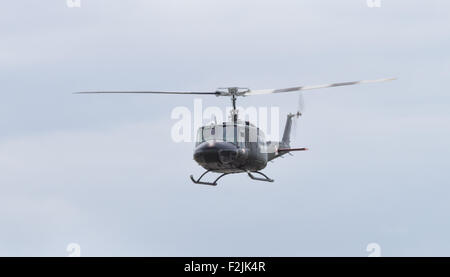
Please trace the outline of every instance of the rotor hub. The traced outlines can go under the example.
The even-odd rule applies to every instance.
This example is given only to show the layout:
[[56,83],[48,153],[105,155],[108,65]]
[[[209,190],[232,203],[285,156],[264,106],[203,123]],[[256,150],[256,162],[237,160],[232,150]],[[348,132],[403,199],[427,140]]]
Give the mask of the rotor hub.
[[249,92],[250,90],[249,88],[241,87],[220,87],[222,88],[218,88],[216,92],[218,96],[245,96],[245,93]]

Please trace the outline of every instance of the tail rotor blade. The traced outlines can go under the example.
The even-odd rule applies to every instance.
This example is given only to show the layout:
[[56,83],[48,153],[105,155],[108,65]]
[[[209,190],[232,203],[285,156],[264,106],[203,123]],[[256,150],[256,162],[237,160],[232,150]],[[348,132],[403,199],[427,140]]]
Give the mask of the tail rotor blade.
[[305,106],[304,101],[303,93],[301,90],[299,93],[298,105],[297,112],[301,113],[300,114],[300,115],[303,114]]
[[303,93],[301,90],[298,94],[297,109],[295,116],[293,119],[293,139],[296,140],[297,140],[298,136],[299,115],[300,116],[303,114],[304,110],[304,102]]

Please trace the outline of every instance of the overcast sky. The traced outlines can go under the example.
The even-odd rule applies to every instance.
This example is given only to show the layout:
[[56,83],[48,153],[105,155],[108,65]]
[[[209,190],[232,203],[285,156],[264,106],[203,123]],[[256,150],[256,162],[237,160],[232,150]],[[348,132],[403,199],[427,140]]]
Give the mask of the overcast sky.
[[[81,0],[81,8],[68,8],[64,0],[39,1],[20,0],[1,3],[0,20],[0,256],[67,256],[66,246],[70,243],[80,244],[82,256],[366,256],[366,245],[378,242],[383,256],[450,256],[450,250],[450,171],[450,98],[448,81],[450,72],[450,3],[446,1],[381,0],[381,8],[369,8],[364,0],[333,1],[263,0],[151,0],[145,1]],[[252,181],[244,174],[226,176],[217,187],[194,185],[188,175],[199,176],[203,171],[192,159],[193,143],[175,143],[171,140],[172,110],[179,105],[193,109],[194,97],[149,95],[74,95],[70,92],[85,90],[213,90],[218,87],[235,85],[260,89],[388,77],[400,78],[394,82],[327,89],[305,93],[305,110],[293,146],[311,148],[308,152],[297,153],[269,164],[263,172],[275,179],[274,183]],[[286,113],[296,110],[296,94],[247,97],[238,102],[244,106],[280,106],[282,124]],[[204,98],[203,105],[228,106],[228,98]]]

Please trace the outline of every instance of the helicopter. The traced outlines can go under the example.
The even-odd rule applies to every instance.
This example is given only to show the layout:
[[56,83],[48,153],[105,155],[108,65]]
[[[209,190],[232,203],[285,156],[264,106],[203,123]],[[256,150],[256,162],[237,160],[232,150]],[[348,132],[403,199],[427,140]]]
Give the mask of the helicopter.
[[[245,173],[253,180],[269,182],[275,181],[260,171],[267,166],[268,162],[295,151],[305,151],[309,148],[291,148],[290,139],[293,119],[302,116],[300,109],[293,113],[288,113],[281,141],[266,141],[262,130],[248,121],[243,121],[238,118],[238,111],[236,107],[237,98],[246,96],[294,92],[300,92],[299,97],[302,97],[301,91],[308,90],[362,84],[383,82],[395,80],[397,78],[385,78],[383,79],[356,81],[307,86],[301,86],[279,89],[262,89],[256,90],[240,87],[222,87],[212,91],[203,92],[197,91],[90,91],[76,92],[76,94],[164,94],[187,95],[209,95],[230,97],[232,104],[229,121],[220,123],[215,122],[211,124],[200,127],[197,133],[193,159],[206,170],[197,180],[190,174],[190,178],[194,184],[217,186],[217,181],[228,174]],[[209,172],[221,174],[214,181],[210,182],[202,180]]]

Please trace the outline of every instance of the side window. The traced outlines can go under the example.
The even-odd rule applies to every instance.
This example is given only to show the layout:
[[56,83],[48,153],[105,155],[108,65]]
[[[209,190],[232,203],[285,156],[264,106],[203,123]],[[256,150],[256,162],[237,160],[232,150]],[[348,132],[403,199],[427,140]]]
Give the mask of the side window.
[[258,138],[258,142],[261,143],[265,144],[265,138],[264,134],[260,129],[259,131]]
[[251,126],[249,128],[249,142],[252,143],[256,143],[258,141],[257,138],[257,129],[255,127]]
[[245,127],[243,126],[238,126],[238,136],[237,134],[238,145],[242,147],[245,147]]
[[258,136],[258,142],[260,149],[261,152],[263,153],[267,153],[267,145],[266,145],[264,133],[260,130],[259,129]]

